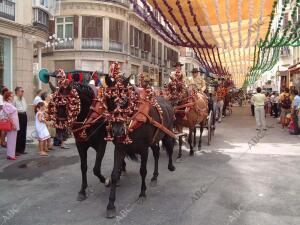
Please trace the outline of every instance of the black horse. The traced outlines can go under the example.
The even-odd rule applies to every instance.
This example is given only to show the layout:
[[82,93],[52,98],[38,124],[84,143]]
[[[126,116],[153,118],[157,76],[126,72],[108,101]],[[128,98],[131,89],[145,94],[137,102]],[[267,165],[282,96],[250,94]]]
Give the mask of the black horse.
[[[111,189],[109,198],[109,202],[107,206],[107,218],[114,218],[116,215],[116,209],[114,204],[116,197],[116,192],[117,182],[119,178],[122,165],[125,157],[128,156],[132,158],[136,158],[136,154],[140,155],[141,159],[140,172],[142,179],[141,191],[139,197],[138,202],[141,203],[145,200],[146,194],[146,185],[145,180],[147,172],[148,148],[151,147],[153,151],[153,155],[155,160],[155,167],[152,179],[151,180],[151,185],[155,186],[157,182],[158,172],[159,147],[158,142],[161,140],[167,151],[169,157],[168,168],[171,172],[175,170],[172,160],[173,149],[175,143],[174,139],[152,125],[148,121],[129,134],[130,137],[133,142],[130,144],[123,144],[122,142],[114,141],[115,146],[114,155],[114,165],[111,177]],[[163,123],[165,127],[172,131],[173,127],[173,121],[174,115],[172,106],[163,98],[159,97],[157,100],[163,112],[163,121],[160,121],[160,115],[154,106],[149,110],[149,116],[158,122]],[[112,125],[112,132],[115,139],[116,140],[125,136],[125,129],[123,123],[115,122]],[[116,106],[112,97],[111,99],[107,99],[108,108],[113,111]],[[110,85],[112,83],[106,82]],[[126,81],[123,82],[127,85]]]
[[[104,120],[99,120],[92,125],[86,129],[87,137],[84,141],[75,134],[75,140],[77,148],[80,158],[81,162],[82,182],[81,188],[78,194],[77,200],[82,201],[86,199],[87,177],[87,152],[90,147],[94,148],[96,151],[96,157],[94,166],[93,171],[94,175],[98,177],[101,183],[109,184],[108,180],[101,173],[101,165],[103,157],[105,153],[107,142],[103,139],[106,137],[106,133],[105,124]],[[75,88],[79,95],[81,104],[81,109],[76,121],[74,128],[81,126],[82,122],[85,121],[90,112],[90,108],[93,102],[96,93],[91,86],[86,85],[82,85],[75,82],[71,85]]]

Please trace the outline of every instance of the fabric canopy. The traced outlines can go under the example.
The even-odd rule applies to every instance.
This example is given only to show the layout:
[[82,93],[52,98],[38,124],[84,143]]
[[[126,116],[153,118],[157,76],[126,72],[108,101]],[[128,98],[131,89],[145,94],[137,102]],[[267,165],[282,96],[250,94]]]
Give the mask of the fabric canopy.
[[[270,21],[270,16],[273,8],[274,0],[147,0],[131,1],[142,8],[145,14],[145,19],[153,28],[157,28],[157,33],[162,36],[171,43],[194,49],[202,66],[214,73],[225,76],[231,75],[237,87],[241,87],[254,59],[254,47],[260,39],[264,39],[268,30]],[[151,18],[151,11],[159,12],[161,16],[156,22],[154,15]],[[157,22],[163,23],[161,27]]]

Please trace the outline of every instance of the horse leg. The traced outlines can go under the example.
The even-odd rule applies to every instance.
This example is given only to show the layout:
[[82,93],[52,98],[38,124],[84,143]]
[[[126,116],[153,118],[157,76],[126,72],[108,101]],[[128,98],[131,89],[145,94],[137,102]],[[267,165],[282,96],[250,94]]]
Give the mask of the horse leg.
[[182,137],[181,135],[179,138],[179,150],[178,154],[177,159],[181,159],[182,155],[182,146],[183,142]]
[[116,215],[116,209],[114,203],[115,203],[116,195],[116,190],[117,184],[119,177],[119,172],[123,161],[125,157],[125,155],[124,151],[123,151],[116,146],[114,152],[114,165],[113,170],[111,176],[111,188],[109,198],[109,202],[107,206],[106,217],[109,218],[114,218]]
[[142,179],[141,192],[139,196],[138,202],[139,204],[143,204],[143,203],[146,199],[146,184],[145,180],[147,173],[147,168],[148,152],[148,148],[145,148],[142,152],[141,157],[140,174]]
[[193,142],[192,138],[193,136],[193,129],[189,129],[188,144],[189,142],[190,147],[190,151],[189,155],[192,156],[194,155],[193,145],[192,141]]
[[200,125],[200,135],[199,139],[198,148],[201,149],[202,145],[202,136],[204,129],[204,125],[203,121]]
[[89,146],[81,144],[82,145],[77,144],[77,147],[81,162],[81,167],[82,179],[82,183],[81,188],[78,194],[77,200],[79,201],[83,201],[84,200],[88,197],[86,196],[87,180],[87,151]]
[[122,166],[121,171],[125,173],[126,173],[126,165],[125,158],[122,163]]
[[159,174],[158,169],[158,162],[159,158],[160,150],[159,144],[156,144],[152,146],[151,147],[153,154],[154,160],[155,164],[154,162],[154,167],[153,178],[152,176],[150,186],[154,187],[155,186],[157,185],[157,178]]
[[169,171],[175,171],[176,168],[175,167],[173,164],[173,157],[172,159],[174,146],[175,145],[174,143],[174,139],[170,138],[172,137],[166,136],[162,139],[163,144],[166,148],[168,155],[169,159],[168,166]]
[[94,175],[98,177],[101,183],[104,183],[106,186],[109,185],[109,181],[108,177],[107,180],[101,173],[101,165],[105,152],[106,146],[106,142],[104,141],[100,143],[96,151],[96,157],[95,164],[93,170]]
[[195,125],[194,129],[193,133],[194,131],[193,145],[194,148],[196,145],[196,135],[197,129]]

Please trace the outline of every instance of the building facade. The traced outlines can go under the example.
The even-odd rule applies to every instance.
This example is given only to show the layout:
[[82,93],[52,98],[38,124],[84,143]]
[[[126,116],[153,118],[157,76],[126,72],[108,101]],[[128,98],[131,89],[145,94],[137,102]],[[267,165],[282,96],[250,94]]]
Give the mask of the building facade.
[[[57,1],[54,22],[50,28],[50,32],[54,33],[59,42],[43,50],[42,59],[42,65],[50,71],[53,71],[58,68],[62,68],[68,71],[74,70],[97,71],[104,73],[108,73],[110,64],[115,61],[119,62],[121,66],[121,70],[127,76],[132,75],[132,81],[137,82],[139,73],[143,73],[149,77],[153,86],[161,86],[169,77],[172,66],[179,59],[179,49],[165,42],[134,12],[129,0],[120,0],[108,1],[100,0],[96,1],[84,0],[80,1],[68,0]],[[61,43],[62,39],[66,41]]]
[[0,55],[1,53],[0,62],[0,84],[6,86],[13,91],[16,86],[22,86],[25,90],[25,96],[28,102],[31,103],[34,96],[34,92],[38,87],[36,85],[33,73],[33,58],[34,50],[44,45],[48,36],[48,23],[50,16],[50,11],[48,7],[48,1],[40,0],[24,0],[20,1],[2,0],[0,3]]
[[188,76],[191,75],[191,72],[193,68],[197,68],[199,69],[201,65],[199,61],[200,60],[197,60],[195,52],[190,48],[186,48],[182,47],[181,49],[180,47],[180,61],[183,65],[183,69]]
[[[278,62],[271,70],[264,73],[261,78],[256,82],[252,88],[253,89],[256,87],[261,86],[259,87],[266,85],[266,83],[271,82],[274,91],[280,91],[287,87],[290,88],[294,88],[293,80],[295,76],[300,76],[300,47],[285,46],[280,49],[280,57]],[[293,24],[300,22],[300,7],[297,7],[297,12],[293,17],[292,13],[292,9],[297,5],[297,0],[288,0],[287,8],[283,16],[283,20],[281,30],[282,35],[284,28],[288,27],[289,20]],[[278,26],[283,5],[285,1],[279,1],[277,6],[274,20],[275,22],[272,27],[272,33],[276,33],[275,32]]]

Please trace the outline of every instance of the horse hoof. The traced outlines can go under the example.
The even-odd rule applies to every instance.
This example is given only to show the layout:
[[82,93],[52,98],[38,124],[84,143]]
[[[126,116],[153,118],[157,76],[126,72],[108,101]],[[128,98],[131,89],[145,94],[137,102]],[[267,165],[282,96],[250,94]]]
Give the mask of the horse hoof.
[[109,187],[111,183],[111,179],[110,178],[106,178],[105,181],[105,186],[108,187]]
[[189,155],[192,156],[194,156],[194,151],[190,151]]
[[87,199],[86,194],[84,193],[79,192],[77,197],[77,201],[83,201]]
[[140,196],[138,200],[137,199],[137,204],[138,204],[142,205],[146,200],[146,196]]
[[183,160],[181,157],[176,159],[176,163],[180,163],[184,161]]
[[156,187],[157,185],[157,179],[151,179],[150,186],[152,187]]
[[114,208],[112,209],[107,209],[106,213],[106,217],[109,218],[115,218],[116,216],[116,209]]
[[173,172],[173,170],[174,172],[176,168],[172,165],[169,165],[168,167],[169,171]]

